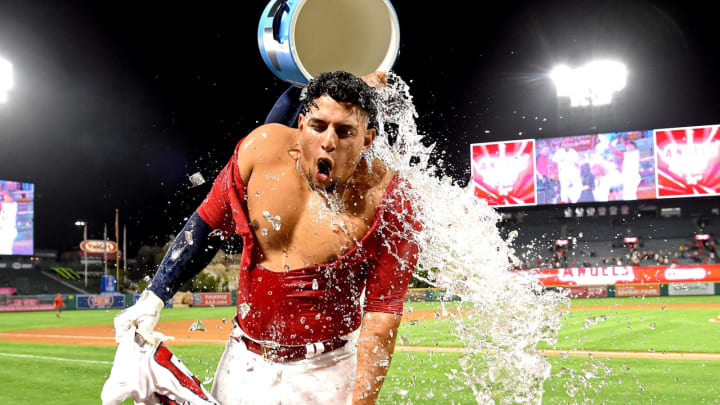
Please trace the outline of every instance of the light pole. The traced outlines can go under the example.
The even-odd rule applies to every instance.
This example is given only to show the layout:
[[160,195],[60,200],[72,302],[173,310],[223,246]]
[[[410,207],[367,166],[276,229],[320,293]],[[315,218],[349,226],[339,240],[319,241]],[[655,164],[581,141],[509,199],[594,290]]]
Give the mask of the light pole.
[[9,90],[13,87],[13,71],[12,64],[8,61],[0,57],[0,104],[6,103],[7,99],[7,94]]
[[[86,246],[84,249],[81,245],[82,251],[83,249],[84,263],[84,279],[85,287],[87,287],[87,278],[88,266],[87,253]],[[79,220],[75,222],[75,226],[83,227],[83,242],[87,241],[87,222],[85,221]]]

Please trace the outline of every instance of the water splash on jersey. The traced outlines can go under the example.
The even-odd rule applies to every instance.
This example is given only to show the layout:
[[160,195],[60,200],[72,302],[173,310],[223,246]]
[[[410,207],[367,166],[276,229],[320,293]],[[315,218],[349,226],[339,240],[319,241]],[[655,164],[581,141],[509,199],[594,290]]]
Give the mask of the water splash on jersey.
[[379,133],[368,155],[382,160],[409,182],[412,188],[409,194],[424,228],[419,233],[410,227],[406,231],[414,235],[421,249],[418,264],[428,271],[425,282],[448,289],[446,294],[459,296],[461,301],[458,313],[463,314],[455,317],[455,333],[466,348],[460,360],[460,370],[453,378],[471,388],[478,403],[539,403],[542,398],[544,381],[550,376],[550,363],[537,350],[538,342],[554,343],[563,315],[557,308],[568,303],[562,294],[543,291],[534,277],[509,272],[511,265],[519,263],[509,240],[503,240],[498,231],[499,213],[474,196],[471,187],[460,187],[450,179],[436,176],[443,161],[430,162],[434,146],[425,146],[414,122],[417,115],[408,86],[399,76],[389,72],[387,86],[380,90]]

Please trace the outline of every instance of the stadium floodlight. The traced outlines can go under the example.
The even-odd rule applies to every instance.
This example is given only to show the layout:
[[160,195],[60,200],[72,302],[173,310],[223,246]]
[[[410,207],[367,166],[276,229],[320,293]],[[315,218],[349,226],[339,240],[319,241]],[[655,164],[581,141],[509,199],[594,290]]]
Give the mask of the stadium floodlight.
[[75,222],[75,225],[80,227],[84,227],[86,224],[86,222],[81,220],[79,220]]
[[12,64],[8,61],[0,57],[0,103],[5,103],[7,100],[7,94],[9,90],[13,87],[13,73]]
[[550,77],[555,84],[558,97],[570,97],[571,107],[581,107],[607,105],[611,103],[613,94],[623,89],[626,85],[627,75],[626,67],[621,63],[614,61],[602,60],[590,62],[583,66],[573,69],[564,65],[558,66],[551,71]]

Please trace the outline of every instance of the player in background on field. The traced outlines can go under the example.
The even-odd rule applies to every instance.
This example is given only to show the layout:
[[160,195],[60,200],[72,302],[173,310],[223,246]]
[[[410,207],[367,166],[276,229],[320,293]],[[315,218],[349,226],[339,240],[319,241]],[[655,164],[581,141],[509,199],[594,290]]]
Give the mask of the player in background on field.
[[60,314],[62,309],[65,305],[64,301],[60,293],[57,293],[55,299],[54,297],[53,306],[56,313],[56,317],[60,319]]

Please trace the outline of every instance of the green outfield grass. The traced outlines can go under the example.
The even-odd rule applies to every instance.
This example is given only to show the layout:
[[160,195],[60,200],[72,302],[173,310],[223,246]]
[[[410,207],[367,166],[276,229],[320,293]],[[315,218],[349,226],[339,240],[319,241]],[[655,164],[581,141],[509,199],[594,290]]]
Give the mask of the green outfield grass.
[[[720,400],[720,361],[707,361],[550,357],[554,376],[545,385],[544,404],[591,403],[624,404],[710,404]],[[665,297],[648,299],[629,298],[572,300],[575,308],[589,305],[607,307],[602,309],[568,311],[556,347],[561,349],[720,352],[720,324],[707,322],[720,312],[716,309],[662,309],[662,305],[677,303],[705,303],[720,302],[720,297]],[[107,347],[0,342],[0,404],[97,404],[102,386],[110,371],[115,348]],[[457,360],[460,354],[397,352],[380,399],[382,404],[411,403],[417,404],[474,403],[472,392],[446,377],[460,370]],[[109,324],[117,311],[65,311],[59,321],[52,312],[0,314],[0,332],[19,329]],[[432,320],[401,325],[399,345],[456,346],[459,341],[451,335],[453,320]],[[223,345],[174,345],[172,349],[209,389]],[[186,320],[231,317],[234,311],[231,307],[173,309],[163,311],[162,320]],[[438,303],[414,303],[405,303],[415,311],[428,309],[439,310]],[[659,304],[655,309],[622,309],[617,306]],[[590,327],[583,327],[587,320],[606,318]],[[598,371],[599,376],[585,380],[588,371]],[[452,302],[446,308],[454,308]]]

